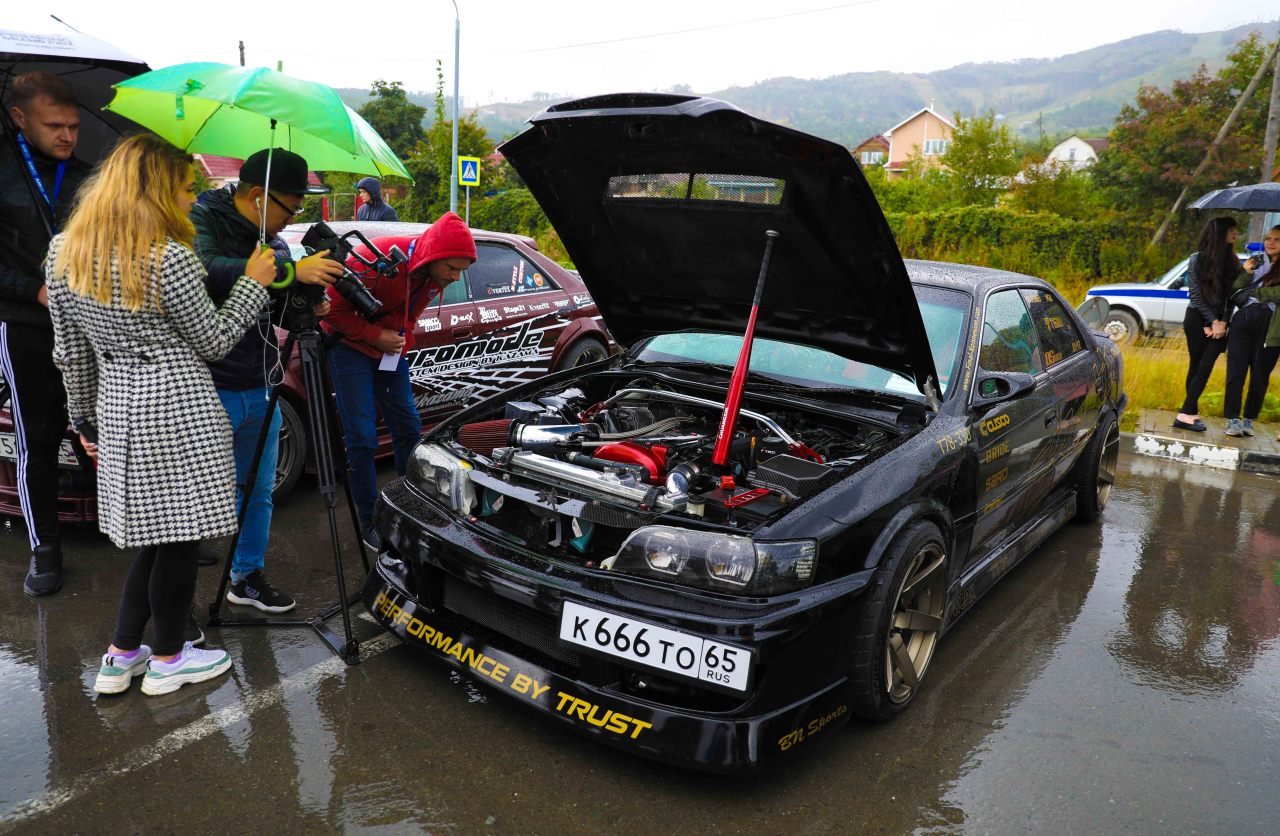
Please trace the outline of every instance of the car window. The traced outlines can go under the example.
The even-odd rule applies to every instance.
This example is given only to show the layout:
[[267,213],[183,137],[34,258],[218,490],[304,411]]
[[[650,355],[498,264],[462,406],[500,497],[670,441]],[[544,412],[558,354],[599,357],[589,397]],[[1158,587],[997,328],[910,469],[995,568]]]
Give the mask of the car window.
[[445,286],[442,299],[439,304],[447,305],[459,303],[468,301],[468,290],[466,280],[461,281],[454,281]]
[[1083,340],[1073,320],[1057,297],[1049,291],[1026,288],[1020,291],[1030,312],[1032,321],[1040,338],[1046,368],[1052,367],[1083,349]]
[[540,269],[513,248],[497,244],[477,244],[477,261],[467,270],[465,279],[470,289],[472,298],[478,301],[489,301],[499,298],[558,289],[552,280]]
[[979,365],[983,370],[999,372],[1018,372],[1035,374],[1044,370],[1039,341],[1030,315],[1017,289],[994,293],[988,298],[983,323]]
[[965,321],[971,299],[967,294],[921,285],[913,285],[938,377],[940,393],[945,397],[959,358]]

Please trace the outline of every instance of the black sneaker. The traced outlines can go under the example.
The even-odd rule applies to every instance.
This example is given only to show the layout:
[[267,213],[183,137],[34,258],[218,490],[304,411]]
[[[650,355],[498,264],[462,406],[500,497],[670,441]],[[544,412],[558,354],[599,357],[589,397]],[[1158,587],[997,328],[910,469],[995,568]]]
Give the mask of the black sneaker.
[[205,641],[205,635],[194,615],[194,610],[191,610],[184,631],[184,642],[189,643],[194,646],[202,646]]
[[57,592],[62,584],[62,554],[59,546],[43,544],[36,547],[31,556],[29,570],[24,582],[24,592],[29,596],[36,597],[48,595]]
[[255,570],[243,579],[232,583],[225,598],[231,603],[256,607],[266,612],[277,613],[289,611],[296,606],[295,599],[273,587],[265,578],[261,570]]

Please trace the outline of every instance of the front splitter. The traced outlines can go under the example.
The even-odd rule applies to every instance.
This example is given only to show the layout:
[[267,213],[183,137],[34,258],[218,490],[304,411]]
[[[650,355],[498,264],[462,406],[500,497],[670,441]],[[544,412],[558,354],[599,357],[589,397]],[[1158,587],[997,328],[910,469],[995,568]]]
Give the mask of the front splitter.
[[576,731],[620,750],[682,766],[723,773],[755,770],[791,754],[820,732],[842,725],[849,719],[847,685],[842,681],[791,705],[754,717],[726,717],[664,708],[571,679],[500,648],[470,631],[444,611],[430,608],[414,599],[395,579],[384,558],[377,561],[363,588],[363,602],[377,623],[408,644],[464,672],[476,682],[544,714]]

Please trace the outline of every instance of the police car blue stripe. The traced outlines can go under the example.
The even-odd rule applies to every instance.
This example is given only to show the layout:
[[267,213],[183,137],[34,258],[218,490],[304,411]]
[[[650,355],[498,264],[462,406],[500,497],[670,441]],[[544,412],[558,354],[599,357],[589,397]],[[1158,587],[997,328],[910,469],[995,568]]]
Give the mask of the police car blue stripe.
[[1123,290],[1091,289],[1087,292],[1087,296],[1141,297],[1177,299],[1188,299],[1188,293],[1184,290],[1156,289],[1133,289]]

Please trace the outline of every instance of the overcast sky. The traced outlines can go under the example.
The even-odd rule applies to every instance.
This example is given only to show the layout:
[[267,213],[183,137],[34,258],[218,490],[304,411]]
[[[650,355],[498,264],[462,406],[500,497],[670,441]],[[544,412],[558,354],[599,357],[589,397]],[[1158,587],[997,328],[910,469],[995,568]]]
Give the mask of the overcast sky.
[[[538,92],[570,97],[629,90],[663,90],[683,83],[702,93],[780,76],[817,78],[857,71],[929,72],[963,63],[1054,57],[1156,30],[1209,31],[1280,18],[1276,0],[1061,0],[1052,3],[1023,0],[861,0],[795,0],[789,4],[759,0],[645,0],[641,3],[576,0],[456,0],[461,14],[461,98],[465,106],[526,99]],[[447,91],[453,90],[454,8],[449,0],[372,0],[276,3],[240,0],[179,4],[166,0],[65,0],[36,3],[7,3],[0,28],[58,31],[52,13],[74,27],[137,55],[155,68],[188,61],[238,62],[237,41],[245,41],[248,65],[273,66],[283,60],[286,73],[336,86],[367,87],[373,79],[400,80],[410,91],[434,88],[436,59],[444,61]]]

